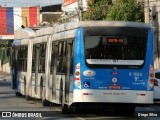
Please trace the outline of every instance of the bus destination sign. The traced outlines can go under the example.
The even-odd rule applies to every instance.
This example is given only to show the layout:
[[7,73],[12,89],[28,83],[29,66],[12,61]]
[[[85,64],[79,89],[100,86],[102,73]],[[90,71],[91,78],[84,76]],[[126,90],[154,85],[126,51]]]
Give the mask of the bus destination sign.
[[123,37],[118,37],[112,36],[114,37],[107,37],[106,40],[107,44],[114,45],[121,45],[125,44],[125,38]]

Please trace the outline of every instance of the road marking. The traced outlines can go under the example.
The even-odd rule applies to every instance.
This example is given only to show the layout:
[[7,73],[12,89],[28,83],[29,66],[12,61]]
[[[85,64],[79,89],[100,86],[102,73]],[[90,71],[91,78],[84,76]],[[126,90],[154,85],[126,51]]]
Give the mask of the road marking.
[[59,109],[54,109],[57,111],[62,111]]
[[[86,119],[79,117],[75,117],[80,120],[84,120]],[[54,109],[57,111],[61,111],[61,109]]]
[[86,119],[79,117],[75,117],[80,120],[84,120]]
[[[95,120],[100,119],[110,119],[119,118],[123,119],[125,117],[121,116],[94,116],[94,119],[93,117],[89,118],[87,116],[87,120],[92,120],[97,119]],[[85,118],[77,117],[76,118],[81,120],[85,120]]]

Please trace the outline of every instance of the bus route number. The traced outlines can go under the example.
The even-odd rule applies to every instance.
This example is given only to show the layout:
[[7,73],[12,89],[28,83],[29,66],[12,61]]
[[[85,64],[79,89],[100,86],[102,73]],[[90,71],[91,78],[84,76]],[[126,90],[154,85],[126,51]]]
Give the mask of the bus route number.
[[130,76],[139,77],[143,75],[142,73],[138,72],[132,72],[134,73],[130,72],[129,75]]

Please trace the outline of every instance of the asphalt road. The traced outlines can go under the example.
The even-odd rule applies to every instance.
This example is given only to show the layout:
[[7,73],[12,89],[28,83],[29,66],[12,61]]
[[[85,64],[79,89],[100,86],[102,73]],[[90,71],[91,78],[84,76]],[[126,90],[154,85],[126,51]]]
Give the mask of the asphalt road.
[[41,100],[26,100],[25,97],[16,97],[15,94],[14,90],[11,89],[11,87],[10,76],[3,73],[0,73],[0,119],[7,119],[5,120],[11,119],[15,120],[20,119],[31,119],[54,120],[107,120],[105,119],[112,120],[125,120],[123,119],[132,120],[159,120],[160,118],[160,103],[158,100],[154,105],[147,107],[137,107],[136,110],[135,114],[132,116],[128,116],[124,114],[123,115],[118,113],[107,113],[101,109],[102,110],[95,110],[82,112],[78,114],[63,114],[62,115],[60,106],[53,106],[43,107],[41,103]]

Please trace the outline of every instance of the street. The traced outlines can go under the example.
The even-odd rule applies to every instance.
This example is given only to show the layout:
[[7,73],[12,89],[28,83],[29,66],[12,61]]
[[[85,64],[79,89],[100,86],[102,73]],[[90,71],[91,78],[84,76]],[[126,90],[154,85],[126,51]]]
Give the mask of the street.
[[41,103],[41,100],[26,100],[25,97],[21,96],[22,97],[16,97],[15,94],[14,90],[11,89],[11,87],[10,76],[6,74],[0,73],[0,119],[10,119],[8,118],[12,117],[11,119],[23,118],[27,119],[26,118],[30,119],[32,117],[36,118],[37,117],[44,120],[48,120],[52,119],[57,120],[103,120],[110,119],[108,120],[114,119],[118,119],[125,120],[123,119],[134,120],[138,119],[143,120],[159,120],[160,116],[160,102],[157,101],[155,104],[148,107],[137,107],[134,116],[121,115],[117,113],[106,113],[102,110],[98,110],[88,111],[82,112],[78,114],[63,114],[62,115],[60,106],[56,105],[47,107],[43,107]]

